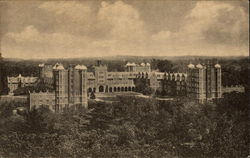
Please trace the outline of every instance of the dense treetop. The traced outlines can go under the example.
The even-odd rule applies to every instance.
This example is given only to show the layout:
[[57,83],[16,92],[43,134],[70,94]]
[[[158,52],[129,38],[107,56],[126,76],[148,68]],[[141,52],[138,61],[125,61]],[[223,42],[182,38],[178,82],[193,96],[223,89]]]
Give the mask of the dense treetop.
[[71,111],[61,114],[57,114],[50,112],[48,108],[44,107],[27,112],[17,111],[16,115],[11,112],[19,105],[12,103],[2,103],[0,107],[0,156],[5,157],[101,157],[174,157],[245,157],[248,155],[249,137],[247,128],[249,107],[247,95],[243,93],[231,93],[225,95],[223,99],[219,100],[216,104],[208,104],[202,105],[191,101],[186,98],[180,98],[174,101],[159,101],[151,98],[147,99],[143,98],[120,96],[118,98],[118,102],[109,103],[97,102],[89,102],[89,110],[83,109],[78,109],[78,111]]

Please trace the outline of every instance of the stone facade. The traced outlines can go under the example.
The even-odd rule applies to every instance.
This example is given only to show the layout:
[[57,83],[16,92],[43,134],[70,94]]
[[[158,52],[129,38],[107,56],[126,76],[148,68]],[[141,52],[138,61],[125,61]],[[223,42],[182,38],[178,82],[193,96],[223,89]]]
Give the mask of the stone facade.
[[[127,92],[136,90],[136,82],[139,82],[145,79],[148,80],[148,84],[151,88],[155,90],[166,91],[166,95],[170,94],[174,91],[177,91],[173,94],[183,94],[186,89],[186,81],[187,75],[184,73],[166,73],[162,72],[152,71],[149,63],[144,63],[138,64],[132,63],[128,63],[125,65],[126,71],[124,72],[108,72],[107,66],[102,64],[99,60],[97,64],[94,68],[94,72],[87,72],[87,89],[88,93],[95,92],[100,92],[98,93],[107,92],[105,93],[112,92]],[[46,69],[44,63],[39,66],[41,68],[40,72],[42,72],[40,76],[44,78],[46,74],[50,74],[51,69],[49,68]]]
[[147,82],[148,86],[155,90],[163,91],[167,91],[166,95],[170,94],[174,90],[177,95],[185,93],[186,87],[186,79],[187,75],[183,73],[168,73],[153,71],[152,72],[149,63],[134,64],[136,63],[127,63],[125,66],[126,72],[107,72],[107,65],[102,65],[99,61],[97,65],[94,69],[94,72],[87,72],[88,83],[87,81],[88,92],[121,92],[136,91],[136,82]]
[[[152,71],[149,63],[140,63],[142,64],[129,63],[125,64],[126,72],[109,72],[107,66],[98,61],[97,65],[94,68],[93,72],[88,72],[85,70],[81,72],[70,66],[66,71],[63,66],[59,64],[54,67],[52,76],[50,67],[45,68],[45,65],[40,65],[41,71],[41,77],[53,78],[53,82],[56,86],[56,99],[59,107],[79,103],[79,98],[80,94],[85,102],[84,105],[87,105],[86,94],[93,92],[101,93],[118,92],[123,92],[136,91],[137,82],[143,82],[155,91],[161,93],[162,95],[177,96],[187,96],[202,103],[206,101],[215,99],[216,98],[221,98],[221,68],[219,64],[213,65],[205,65],[197,64],[196,66],[192,64],[188,65],[187,73],[176,73]],[[78,99],[74,100],[71,97],[75,98],[77,94]],[[83,90],[86,88],[87,93]]]
[[174,96],[177,95],[185,95],[186,93],[186,84],[187,74],[185,73],[179,73],[161,72],[154,71],[150,72],[139,72],[137,76],[137,81],[140,82],[140,80],[147,80],[146,83],[148,83],[149,87],[150,87],[155,91],[159,91],[161,94],[166,95]]
[[7,77],[8,82],[9,94],[12,95],[14,90],[15,90],[20,87],[33,86],[36,84],[39,78],[37,77],[25,77],[21,76],[21,74],[18,75],[20,76],[14,77]]
[[[45,106],[49,106],[50,109],[55,112],[61,112],[71,107],[77,108],[79,106],[87,108],[88,104],[87,97],[87,67],[83,65],[69,66],[68,69],[65,69],[62,64],[55,64],[54,67],[50,68],[44,68],[47,66],[43,65],[39,65],[40,71],[40,75],[41,79],[47,78],[49,79],[53,79],[53,82],[47,84],[52,84],[54,87],[54,92],[50,92],[30,93],[29,95],[29,99],[30,109],[35,107],[35,108],[43,105]],[[52,77],[51,75],[52,72]]]
[[42,79],[45,84],[53,84],[53,67],[52,65],[44,64],[39,64],[39,78]]
[[151,72],[151,67],[149,63],[147,63],[135,64],[134,62],[132,63],[128,62],[125,66],[127,72]]
[[100,62],[94,68],[94,72],[88,72],[87,75],[88,80],[87,82],[88,92],[93,92],[91,91],[98,92],[117,92],[134,91],[135,89],[135,85],[133,79],[136,78],[136,74],[138,73],[132,72],[109,72],[107,71],[107,67],[106,65],[102,65]]
[[188,71],[187,76],[188,74],[187,87],[187,93],[188,97],[198,100],[201,103],[212,100],[217,98],[221,98],[222,94],[221,85],[221,67],[219,64],[211,65],[213,64],[208,64],[204,65],[198,64],[196,66],[192,64],[188,64]]
[[28,97],[29,109],[30,110],[34,108],[37,108],[41,106],[48,106],[50,110],[54,111],[56,110],[55,105],[55,92],[37,92],[39,93],[34,92],[30,92]]
[[66,109],[72,106],[82,106],[87,108],[88,103],[87,100],[87,70],[86,66],[81,65],[73,66],[75,67],[71,66],[67,69],[64,69],[63,65],[60,64],[56,64],[53,68],[54,87],[55,91],[55,111],[61,112],[62,111],[66,108]]

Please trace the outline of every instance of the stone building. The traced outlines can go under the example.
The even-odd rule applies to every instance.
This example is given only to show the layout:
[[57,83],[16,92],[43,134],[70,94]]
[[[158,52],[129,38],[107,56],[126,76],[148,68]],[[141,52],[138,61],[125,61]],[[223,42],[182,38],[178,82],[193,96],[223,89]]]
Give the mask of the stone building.
[[9,94],[12,95],[14,90],[18,89],[17,88],[29,86],[34,86],[37,82],[39,78],[37,77],[27,77],[21,76],[21,74],[18,75],[20,76],[14,77],[7,77],[8,82]]
[[53,67],[52,65],[44,64],[40,64],[38,65],[39,69],[39,78],[46,84],[53,84]]
[[137,76],[137,82],[139,79],[139,82],[144,79],[148,85],[150,87],[155,91],[157,91],[161,93],[163,95],[168,95],[172,96],[179,95],[185,95],[186,93],[186,84],[187,74],[183,73],[179,73],[161,72],[153,71],[151,72],[139,72]]
[[135,85],[133,80],[136,76],[136,72],[108,72],[107,67],[106,65],[103,65],[99,60],[97,64],[94,68],[94,72],[88,72],[87,75],[88,80],[87,82],[88,92],[117,92],[134,91],[135,89]]
[[43,106],[48,106],[50,110],[55,112],[56,108],[55,110],[55,92],[50,92],[46,91],[48,92],[30,92],[28,97],[29,109],[30,110],[34,108],[37,108]]
[[55,93],[55,111],[61,112],[62,110],[66,108],[66,109],[72,106],[76,107],[77,106],[82,106],[87,108],[88,103],[87,100],[87,67],[83,65],[70,66],[68,69],[64,69],[63,65],[59,64],[56,64],[53,68],[54,87]]
[[[189,64],[188,67],[187,73],[176,73],[152,71],[149,63],[143,63],[139,64],[133,63],[129,63],[125,64],[126,72],[109,72],[107,66],[98,61],[96,66],[94,66],[93,72],[87,72],[85,66],[79,66],[74,67],[70,66],[66,71],[61,64],[56,64],[53,68],[52,77],[55,84],[56,98],[58,108],[61,109],[62,107],[69,106],[73,104],[79,104],[87,105],[87,93],[96,92],[100,93],[119,92],[124,92],[135,91],[139,83],[143,83],[162,95],[177,96],[187,96],[202,103],[213,99],[221,97],[221,68],[219,64],[213,65],[209,64],[205,65],[197,64],[198,65]],[[51,78],[51,67],[45,68],[45,65],[40,65],[41,71],[41,77],[46,77]],[[86,87],[86,94],[85,92]]]
[[[54,92],[48,92],[30,93],[29,96],[29,101],[30,109],[35,108],[41,106],[49,106],[50,109],[55,112],[61,112],[71,107],[77,108],[79,106],[87,108],[88,104],[87,99],[87,67],[83,65],[78,65],[74,66],[72,65],[65,69],[62,64],[55,64],[52,68],[52,75],[53,80]],[[46,78],[51,78],[50,67],[44,71],[42,69],[40,77]],[[39,68],[43,69],[46,66],[42,65],[39,65]],[[48,71],[50,72],[45,72]]]
[[188,78],[187,83],[187,93],[188,97],[195,99],[202,103],[213,100],[214,99],[221,98],[222,93],[221,86],[221,67],[219,64],[211,65],[213,64],[208,64],[204,65],[198,64],[197,65],[189,64],[187,74]]
[[151,65],[148,63],[135,64],[134,62],[132,63],[128,62],[125,66],[127,72],[138,72],[136,73],[141,72],[151,72]]
[[88,78],[87,86],[88,88],[88,92],[121,92],[136,91],[136,83],[140,82],[144,82],[150,87],[156,91],[157,90],[162,91],[166,91],[166,95],[172,94],[174,90],[176,95],[184,95],[186,90],[186,81],[187,75],[183,73],[167,73],[163,72],[151,71],[150,64],[148,63],[134,64],[136,63],[127,63],[125,66],[127,72],[107,72],[107,65],[103,65],[99,61],[94,68],[94,72],[87,72]]

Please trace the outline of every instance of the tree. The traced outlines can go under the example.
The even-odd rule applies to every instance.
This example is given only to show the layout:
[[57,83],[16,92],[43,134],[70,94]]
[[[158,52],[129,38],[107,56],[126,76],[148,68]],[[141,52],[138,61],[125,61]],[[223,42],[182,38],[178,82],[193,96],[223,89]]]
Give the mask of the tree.
[[159,60],[153,59],[151,63],[152,63],[151,66],[152,64],[152,69],[156,69],[155,70],[157,69],[161,72],[172,72],[173,65],[170,61],[166,60]]
[[146,87],[142,90],[142,94],[146,95],[150,95],[154,93],[156,91],[150,87]]

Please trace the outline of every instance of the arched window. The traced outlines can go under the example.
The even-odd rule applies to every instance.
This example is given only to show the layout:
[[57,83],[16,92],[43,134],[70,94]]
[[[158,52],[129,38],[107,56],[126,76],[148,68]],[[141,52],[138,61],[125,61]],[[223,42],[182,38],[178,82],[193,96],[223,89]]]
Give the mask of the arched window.
[[104,92],[104,87],[103,86],[99,86],[99,92]]
[[88,91],[89,93],[92,92],[92,88],[89,88]]
[[132,91],[135,91],[135,87],[132,87]]
[[128,91],[131,91],[131,87],[128,87]]

